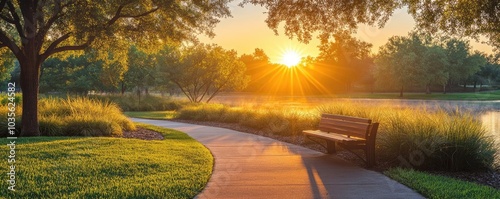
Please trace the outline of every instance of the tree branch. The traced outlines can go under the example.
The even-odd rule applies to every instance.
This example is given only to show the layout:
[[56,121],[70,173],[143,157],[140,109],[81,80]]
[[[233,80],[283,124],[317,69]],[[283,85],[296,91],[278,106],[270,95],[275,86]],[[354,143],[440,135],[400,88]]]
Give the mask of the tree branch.
[[5,7],[7,0],[1,0],[0,3],[0,11],[3,10],[4,6]]
[[15,20],[11,18],[6,17],[8,16],[0,15],[0,18],[7,22],[11,24],[15,24]]
[[47,22],[40,30],[37,34],[37,38],[44,38],[50,28],[55,22],[55,21],[65,15],[61,13],[60,13],[65,6],[70,5],[68,4],[64,5],[60,5],[60,1],[59,0],[57,7],[58,9],[54,11],[53,15],[49,18]]
[[160,7],[155,7],[157,8],[154,8],[148,11],[141,14],[135,15],[122,15],[119,17],[128,18],[137,18],[145,16],[158,10],[159,8]]
[[20,49],[7,35],[4,31],[0,30],[0,39],[1,45],[8,47],[16,56],[18,59],[20,58],[18,54],[19,54],[20,50]]
[[181,89],[181,90],[188,98],[191,102],[194,102],[192,98],[185,90],[178,81],[171,80]]
[[24,39],[26,36],[25,37],[24,33],[21,23],[20,25],[21,21],[19,15],[17,14],[14,6],[11,1],[7,1],[7,5],[8,9],[10,12],[14,20],[14,24],[18,32],[20,37]]
[[110,20],[110,21],[107,22],[106,26],[108,27],[113,24],[120,18],[121,12],[123,9],[127,4],[122,4],[124,5],[120,5],[117,10],[115,14]]
[[43,54],[45,54],[55,49],[60,43],[69,38],[70,34],[71,33],[66,33],[66,34],[60,37],[50,44],[48,48],[47,48]]
[[127,14],[121,14],[121,13],[123,9],[127,4],[123,4],[119,6],[114,16],[107,22],[106,27],[108,27],[114,24],[118,19],[123,18],[138,18],[144,16],[145,16],[158,10],[160,8],[158,7],[157,7],[143,13],[135,15]]
[[69,38],[70,33],[67,33],[59,38],[50,45],[47,49],[41,56],[42,60],[43,60],[47,59],[50,55],[61,52],[65,51],[76,50],[83,50],[89,46],[93,41],[96,38],[93,36],[89,37],[87,41],[84,43],[80,45],[71,46],[67,46],[57,47],[61,42],[68,38]]
[[59,47],[53,50],[51,54],[53,54],[64,51],[77,50],[83,50],[89,46],[91,42],[87,41],[86,43],[80,45],[74,46],[65,46]]

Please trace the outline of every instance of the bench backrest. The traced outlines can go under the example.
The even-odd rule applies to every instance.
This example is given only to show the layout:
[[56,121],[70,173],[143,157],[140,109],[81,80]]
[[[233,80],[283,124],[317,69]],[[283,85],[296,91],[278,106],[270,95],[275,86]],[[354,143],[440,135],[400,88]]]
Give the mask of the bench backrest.
[[[366,139],[369,137],[371,137],[370,132],[372,126],[372,122],[370,119],[354,117],[340,115],[326,114],[322,114],[321,120],[319,124],[319,130],[326,132],[330,132],[340,134],[357,137]],[[376,127],[378,127],[378,123],[376,123]]]

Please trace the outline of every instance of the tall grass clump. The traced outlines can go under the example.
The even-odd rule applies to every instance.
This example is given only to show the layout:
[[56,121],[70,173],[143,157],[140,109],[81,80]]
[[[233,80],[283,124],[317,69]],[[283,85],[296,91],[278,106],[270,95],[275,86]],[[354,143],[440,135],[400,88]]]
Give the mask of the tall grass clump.
[[[41,135],[46,136],[120,136],[124,130],[135,130],[135,126],[127,117],[123,115],[120,109],[116,104],[109,102],[104,102],[97,100],[80,97],[62,99],[60,98],[45,98],[39,100],[39,122]],[[21,110],[20,106],[16,108],[16,122],[20,124],[21,118]],[[5,105],[1,105],[0,110],[0,118],[5,117],[7,114]],[[1,136],[7,136],[6,128],[2,128],[0,131]]]
[[3,105],[7,105],[10,101],[11,103],[13,102],[17,104],[20,104],[22,101],[22,95],[18,94],[15,95],[12,101],[10,99],[8,95],[6,94],[0,94],[0,104]]
[[181,119],[201,121],[209,121],[229,123],[237,123],[243,126],[259,130],[264,130],[270,133],[285,136],[299,135],[302,130],[315,127],[319,122],[319,114],[314,110],[308,110],[288,109],[281,107],[249,106],[233,107],[221,104],[194,104],[185,106],[177,111],[177,118]]
[[95,95],[90,97],[106,102],[110,101],[117,104],[123,111],[159,111],[172,110],[176,110],[182,107],[183,105],[189,103],[187,102],[178,100],[174,100],[170,98],[165,97],[161,97],[150,95],[141,96],[140,99],[137,95],[128,94],[124,95]]
[[381,158],[399,165],[412,168],[428,170],[464,171],[491,168],[495,158],[496,149],[493,143],[493,138],[486,136],[486,131],[479,121],[471,114],[457,110],[451,113],[440,110],[428,111],[424,106],[420,109],[410,108],[399,108],[388,105],[367,106],[359,103],[347,102],[342,103],[326,105],[319,107],[320,112],[370,118],[380,123],[379,131],[376,142],[378,154]]

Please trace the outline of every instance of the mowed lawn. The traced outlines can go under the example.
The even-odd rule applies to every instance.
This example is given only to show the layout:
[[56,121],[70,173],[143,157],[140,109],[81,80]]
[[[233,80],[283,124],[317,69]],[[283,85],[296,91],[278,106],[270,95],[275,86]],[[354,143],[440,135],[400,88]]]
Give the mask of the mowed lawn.
[[141,118],[148,119],[160,119],[158,120],[165,119],[173,119],[174,117],[175,111],[139,111],[135,112],[123,112],[123,114],[129,117]]
[[[203,189],[211,174],[213,165],[213,158],[208,149],[182,132],[151,126],[143,126],[164,134],[165,140],[150,141],[135,139],[100,137],[47,137],[17,138],[16,143],[16,192],[9,191],[7,182],[9,165],[7,162],[8,146],[3,146],[4,161],[0,162],[0,171],[2,175],[0,194],[0,198],[160,198],[192,198]],[[2,143],[8,143],[9,139],[1,138]]]

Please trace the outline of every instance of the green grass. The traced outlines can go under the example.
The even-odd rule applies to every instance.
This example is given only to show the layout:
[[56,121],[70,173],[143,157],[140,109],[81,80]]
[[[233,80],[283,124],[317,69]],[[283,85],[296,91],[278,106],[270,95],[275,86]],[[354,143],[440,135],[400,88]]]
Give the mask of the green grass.
[[[42,137],[20,138],[16,140],[16,192],[7,190],[8,185],[6,180],[1,180],[0,198],[159,198],[192,198],[203,189],[211,174],[213,163],[213,158],[208,149],[182,132],[151,126],[144,126],[164,134],[165,140],[149,141],[134,139],[94,137]],[[7,179],[8,161],[0,161],[0,172],[4,174],[2,179]],[[5,144],[8,140],[0,139]]]
[[152,111],[150,112],[124,112],[125,115],[129,117],[143,118],[148,119],[173,119],[175,116],[176,111]]
[[130,94],[123,95],[94,95],[89,97],[100,100],[104,102],[111,102],[115,103],[124,111],[157,111],[174,110],[178,109],[184,105],[190,103],[187,101],[174,100],[168,97],[162,97],[150,95],[145,95],[140,98],[136,95]]
[[493,166],[496,150],[493,138],[486,135],[486,130],[478,119],[469,113],[457,110],[453,113],[449,113],[442,110],[428,110],[424,107],[416,108],[399,108],[386,104],[379,104],[375,106],[371,106],[360,103],[342,102],[319,106],[319,112],[328,113],[368,118],[380,123],[376,144],[376,149],[380,158],[404,166],[418,169],[431,170],[464,171],[486,169]]
[[[327,113],[369,118],[380,123],[379,132],[377,136],[376,148],[379,159],[389,163],[424,170],[470,171],[491,168],[495,159],[496,149],[493,142],[493,138],[486,135],[486,131],[482,124],[469,113],[457,110],[453,114],[440,110],[428,110],[424,107],[414,108],[407,108],[395,107],[390,104],[379,104],[375,106],[356,102],[342,101],[333,103],[327,104],[312,108],[291,108],[274,104],[270,105],[262,104],[249,104],[242,106],[230,106],[219,104],[201,104],[185,106],[177,111],[168,113],[168,117],[190,120],[232,123],[282,136],[302,136],[302,130],[309,129],[317,129],[321,113]],[[164,119],[167,113],[161,112],[146,113],[142,112],[130,116],[147,118]]]
[[385,172],[385,174],[397,181],[408,186],[409,187],[420,193],[424,196],[431,199],[460,199],[462,198],[471,199],[478,198],[476,199],[493,198],[500,198],[500,191],[491,187],[474,183],[459,180],[447,177],[429,174],[422,172],[406,169],[396,168]]
[[[116,104],[82,97],[75,97],[73,98],[46,98],[40,99],[38,103],[39,107],[39,112],[38,110],[40,129],[41,135],[46,136],[117,136],[121,135],[123,130],[135,130],[134,124],[124,115]],[[16,103],[16,120],[17,132],[20,132],[20,128],[22,111],[22,106]],[[7,120],[7,105],[0,105],[0,121],[8,121]],[[0,136],[7,137],[7,122],[2,122],[0,125]]]

